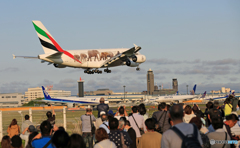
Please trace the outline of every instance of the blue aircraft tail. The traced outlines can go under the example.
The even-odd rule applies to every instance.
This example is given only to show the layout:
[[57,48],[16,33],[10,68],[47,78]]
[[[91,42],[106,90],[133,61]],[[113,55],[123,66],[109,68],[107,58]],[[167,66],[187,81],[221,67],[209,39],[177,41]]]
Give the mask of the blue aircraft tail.
[[233,92],[232,95],[235,96],[235,92]]
[[205,98],[206,94],[206,90],[201,97],[201,98]]
[[191,93],[189,94],[194,95],[195,95],[196,89],[196,85],[197,87],[196,83],[193,88],[194,89],[190,91]]
[[51,99],[50,95],[48,94],[43,85],[42,88],[45,100],[46,99]]

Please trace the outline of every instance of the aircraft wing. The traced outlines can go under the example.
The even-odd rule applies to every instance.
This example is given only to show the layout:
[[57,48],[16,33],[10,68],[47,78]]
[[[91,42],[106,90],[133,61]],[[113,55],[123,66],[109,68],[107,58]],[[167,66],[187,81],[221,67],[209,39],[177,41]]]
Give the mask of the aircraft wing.
[[131,48],[126,51],[115,56],[110,59],[105,61],[102,65],[101,67],[109,67],[116,64],[122,63],[122,62],[127,60],[128,58],[129,57],[130,57],[136,53],[141,49],[141,47],[134,44],[134,47]]

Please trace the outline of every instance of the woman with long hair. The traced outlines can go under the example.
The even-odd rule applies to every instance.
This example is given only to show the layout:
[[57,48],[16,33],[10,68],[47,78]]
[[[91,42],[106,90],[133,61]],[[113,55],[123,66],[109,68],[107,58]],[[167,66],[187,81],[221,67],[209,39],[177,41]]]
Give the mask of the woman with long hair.
[[193,117],[197,117],[196,116],[192,110],[191,106],[189,105],[187,105],[184,109],[184,115],[183,120],[185,123],[189,123],[189,122]]
[[14,135],[19,135],[20,133],[20,128],[18,124],[17,126],[17,120],[15,119],[13,119],[7,130],[8,135],[11,139]]

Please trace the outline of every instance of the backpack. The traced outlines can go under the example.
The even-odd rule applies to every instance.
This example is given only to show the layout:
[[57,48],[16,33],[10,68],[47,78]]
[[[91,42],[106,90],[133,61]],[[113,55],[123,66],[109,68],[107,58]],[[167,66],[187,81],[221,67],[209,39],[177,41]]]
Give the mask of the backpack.
[[197,127],[193,124],[192,124],[194,128],[194,130],[193,134],[186,135],[186,136],[176,127],[175,126],[171,128],[182,140],[182,144],[181,147],[184,148],[202,148],[198,140],[198,131]]

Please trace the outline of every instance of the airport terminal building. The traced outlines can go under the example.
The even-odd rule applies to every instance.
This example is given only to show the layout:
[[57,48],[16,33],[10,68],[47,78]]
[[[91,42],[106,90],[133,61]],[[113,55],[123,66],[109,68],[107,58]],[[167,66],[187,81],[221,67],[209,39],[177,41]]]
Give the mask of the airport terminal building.
[[[41,87],[37,87],[35,88],[28,88],[28,90],[29,91],[25,92],[25,96],[27,102],[28,101],[34,100],[38,98],[44,98],[43,92]],[[46,88],[46,89],[48,93],[51,97],[62,97],[71,96],[71,91],[57,90],[51,90]]]
[[23,94],[19,93],[2,93],[4,94],[0,94],[0,99],[1,97],[0,103],[0,107],[18,107],[23,105],[25,101],[24,96]]

